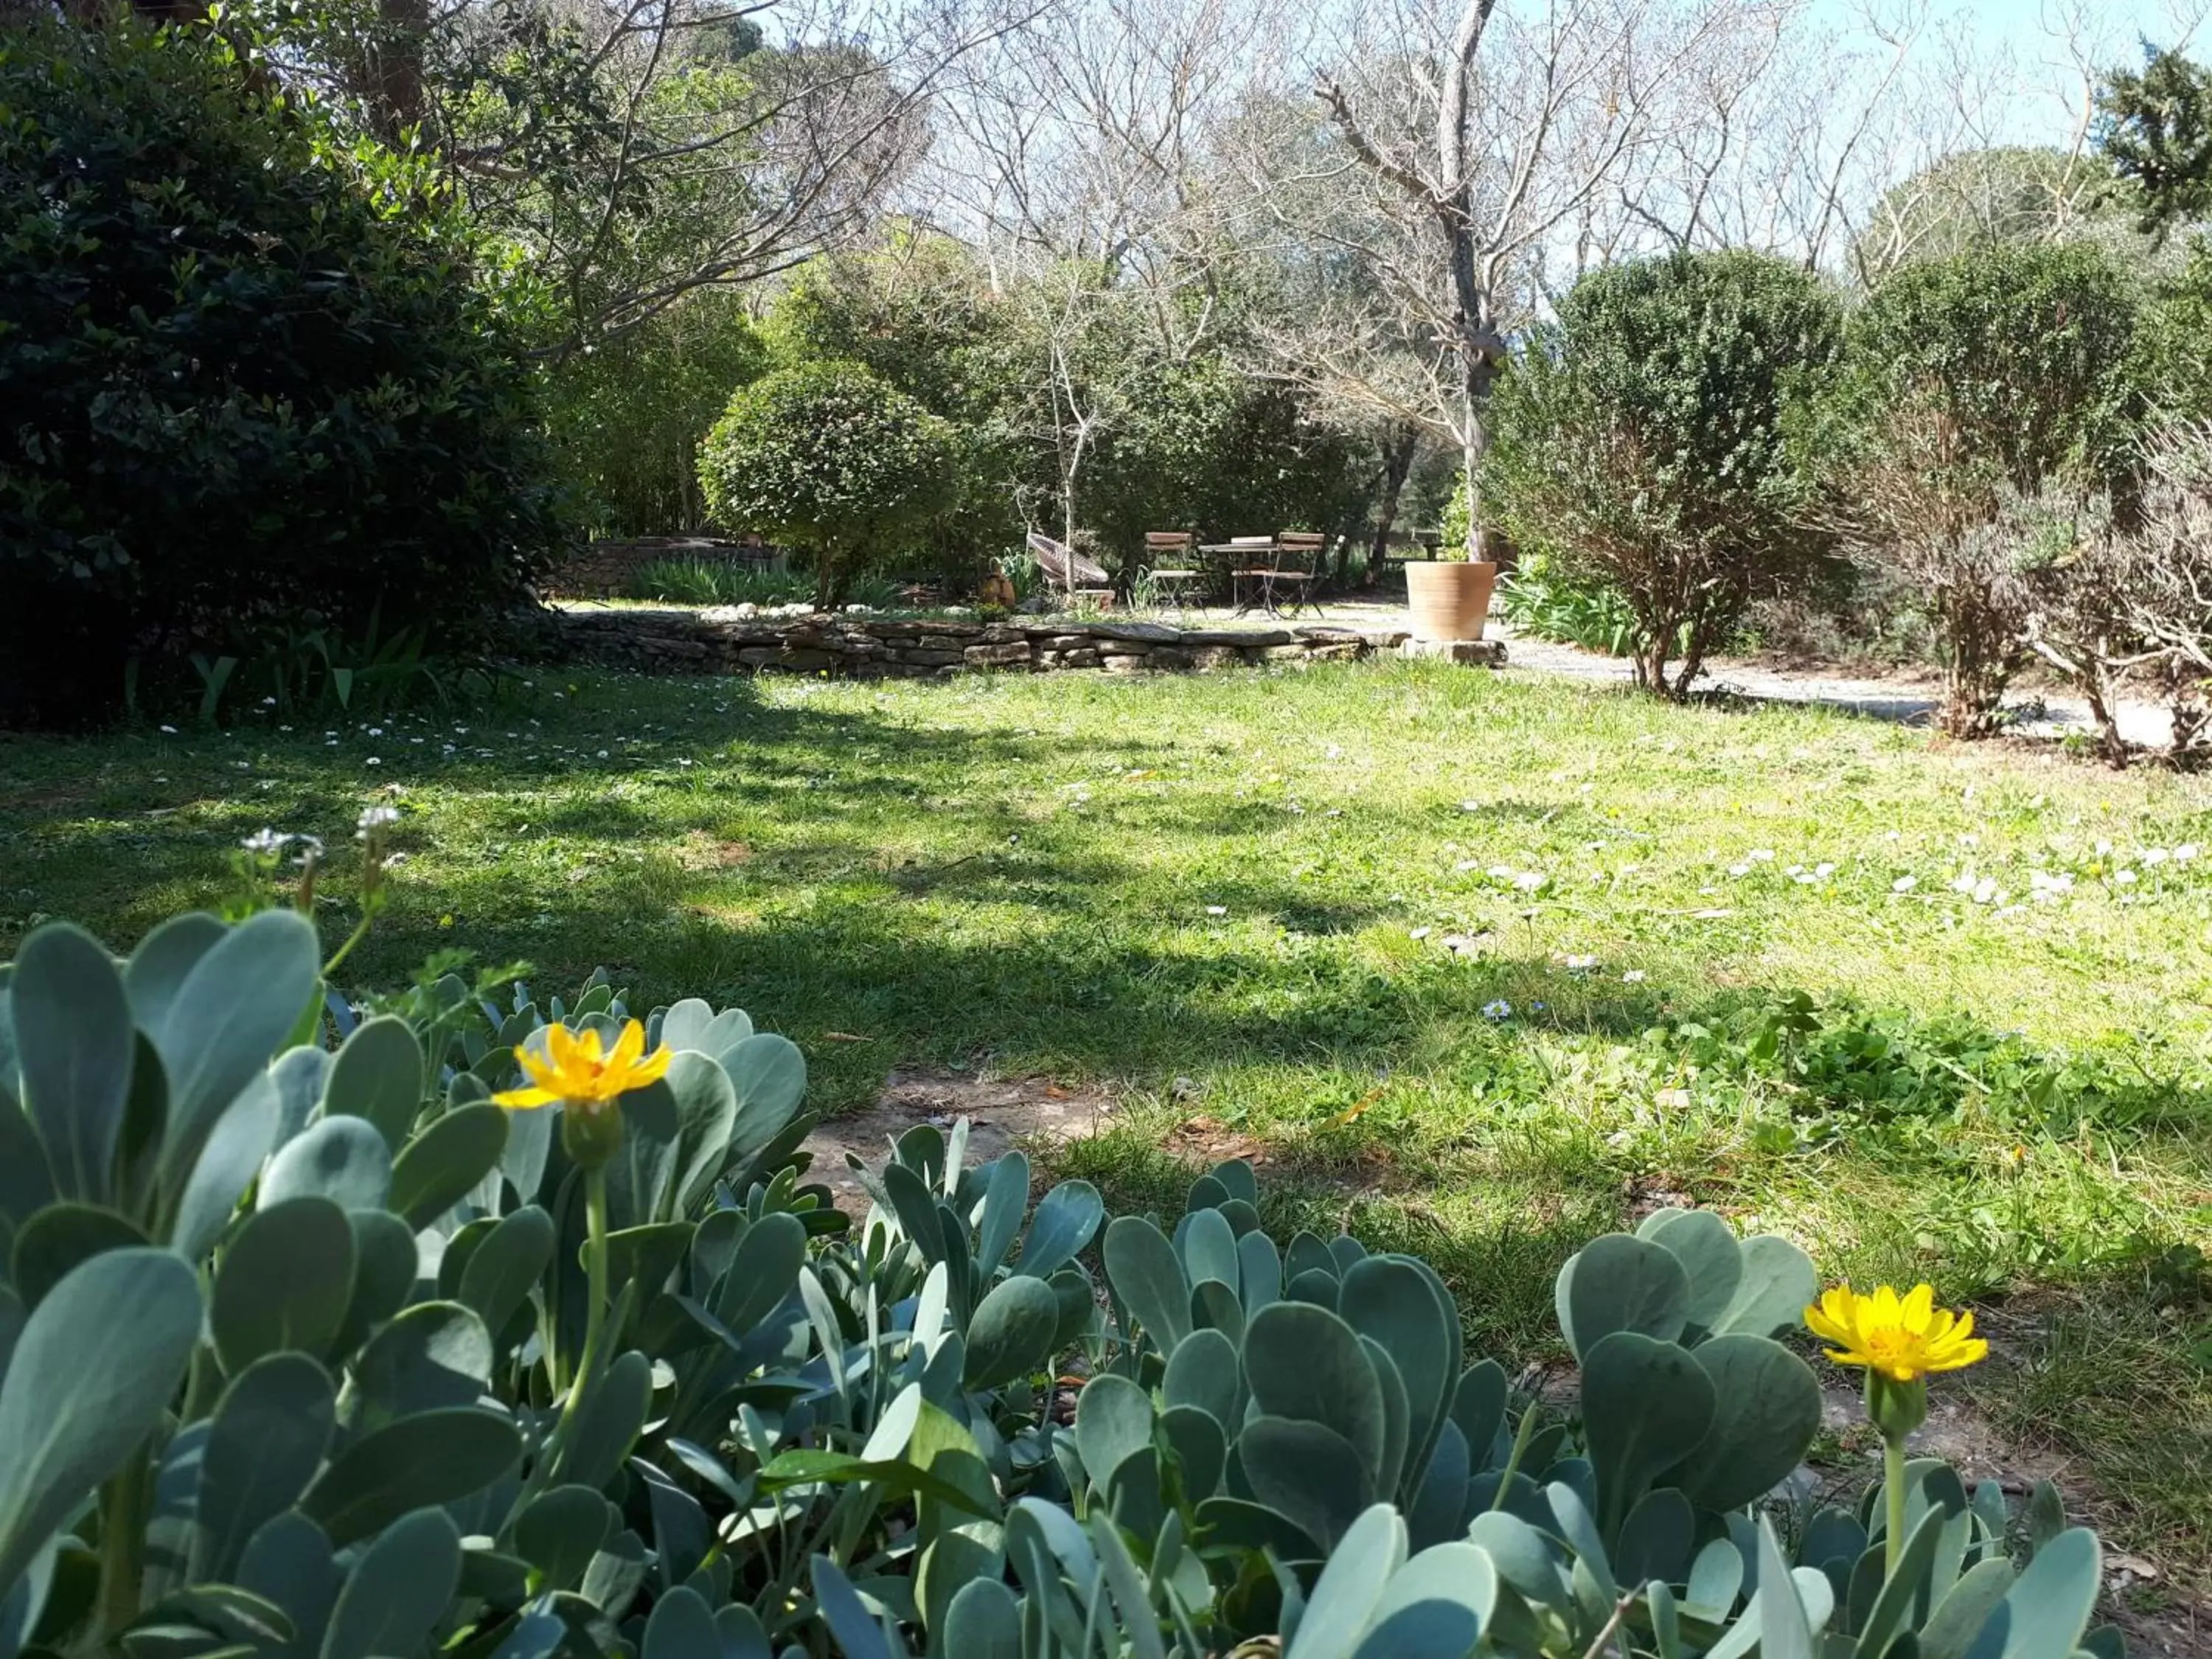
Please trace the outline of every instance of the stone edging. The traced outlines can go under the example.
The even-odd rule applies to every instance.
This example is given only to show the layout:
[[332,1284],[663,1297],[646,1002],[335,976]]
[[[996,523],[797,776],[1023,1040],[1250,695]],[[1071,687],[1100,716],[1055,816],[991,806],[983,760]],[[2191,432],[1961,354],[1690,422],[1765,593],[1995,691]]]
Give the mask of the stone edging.
[[1368,659],[1391,652],[1502,667],[1506,653],[1501,641],[1419,642],[1402,632],[1322,626],[1188,629],[1148,622],[896,620],[837,614],[771,617],[739,616],[732,607],[699,610],[623,608],[561,612],[562,643],[575,654],[615,666],[652,673],[738,674],[779,671],[858,678],[936,678],[969,670],[1047,672],[1088,669],[1113,673],[1204,671],[1232,665]]

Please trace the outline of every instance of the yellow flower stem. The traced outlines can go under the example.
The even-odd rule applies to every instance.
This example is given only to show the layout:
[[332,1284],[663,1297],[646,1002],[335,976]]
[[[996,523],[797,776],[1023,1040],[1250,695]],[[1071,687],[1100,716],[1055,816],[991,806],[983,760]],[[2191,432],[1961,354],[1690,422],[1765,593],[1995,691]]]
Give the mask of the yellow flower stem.
[[1886,1509],[1885,1554],[1885,1580],[1896,1574],[1904,1548],[1906,1512],[1906,1437],[1899,1432],[1884,1436],[1884,1462]]
[[606,1179],[603,1165],[586,1170],[587,1310],[586,1336],[560,1416],[513,1510],[517,1515],[546,1485],[562,1455],[580,1413],[582,1400],[592,1384],[604,1335],[609,1288]]

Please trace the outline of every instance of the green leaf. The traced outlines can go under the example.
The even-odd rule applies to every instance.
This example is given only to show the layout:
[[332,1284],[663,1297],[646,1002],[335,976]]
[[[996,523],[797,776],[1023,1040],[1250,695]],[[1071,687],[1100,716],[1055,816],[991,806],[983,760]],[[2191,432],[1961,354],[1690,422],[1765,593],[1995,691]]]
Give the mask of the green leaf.
[[1171,1352],[1192,1328],[1189,1288],[1171,1244],[1155,1225],[1140,1217],[1121,1216],[1106,1227],[1103,1256],[1106,1272],[1115,1292],[1163,1354]]
[[1712,1338],[1691,1352],[1711,1381],[1717,1408],[1705,1438],[1689,1455],[1659,1479],[1659,1484],[1678,1486],[1694,1504],[1713,1511],[1735,1509],[1758,1500],[1786,1479],[1801,1465],[1820,1428],[1823,1404],[1820,1385],[1809,1366],[1781,1345],[1764,1336],[1730,1334]]
[[1966,1659],[2067,1659],[2079,1645],[2094,1609],[2102,1584],[2100,1547],[2094,1532],[2076,1528],[2064,1531],[2039,1551],[2020,1574],[1967,1651]]
[[355,1267],[343,1322],[330,1349],[333,1354],[343,1355],[356,1351],[379,1325],[398,1311],[415,1291],[420,1273],[420,1254],[414,1233],[398,1218],[381,1210],[352,1212],[347,1218],[353,1241]]
[[[55,1202],[55,1195],[46,1166],[44,1152],[33,1131],[0,1081],[0,1249],[12,1250],[13,1236],[34,1213]],[[0,1006],[4,1006],[4,993],[0,993]]]
[[1161,1413],[1158,1429],[1181,1472],[1185,1504],[1193,1504],[1218,1492],[1229,1461],[1226,1432],[1219,1420],[1200,1407],[1171,1406]]
[[818,1607],[845,1659],[902,1659],[875,1615],[871,1613],[842,1571],[827,1558],[817,1555],[811,1559],[811,1575]]
[[88,934],[68,924],[49,924],[33,930],[19,950],[10,988],[22,1108],[46,1149],[46,1161],[58,1196],[104,1204],[114,1196],[114,1167],[131,1083],[136,1036],[125,983],[107,951]]
[[1689,1326],[1711,1330],[1730,1308],[1745,1274],[1741,1250],[1735,1232],[1723,1218],[1709,1210],[1660,1211],[1638,1227],[1637,1236],[1664,1247],[1682,1265],[1690,1291],[1686,1312]]
[[1425,1468],[1442,1425],[1448,1420],[1459,1383],[1462,1350],[1459,1310],[1442,1281],[1426,1264],[1406,1256],[1376,1255],[1353,1265],[1345,1274],[1340,1306],[1342,1317],[1357,1332],[1377,1343],[1388,1354],[1404,1388],[1407,1413],[1403,1484],[1392,1483],[1401,1501],[1409,1501]]
[[76,1267],[106,1252],[146,1247],[149,1241],[130,1221],[107,1209],[65,1201],[35,1212],[16,1235],[9,1266],[10,1282],[26,1307],[34,1307]]
[[218,1116],[285,1043],[319,984],[319,945],[312,925],[291,910],[263,912],[232,928],[195,961],[164,1008],[145,1028],[162,1060],[170,1087],[164,1135],[164,1166],[187,1170]]
[[1229,1430],[1241,1422],[1243,1400],[1238,1351],[1228,1337],[1218,1330],[1194,1330],[1174,1348],[1168,1358],[1161,1385],[1162,1400],[1169,1406],[1186,1405],[1206,1410]]
[[696,1231],[695,1223],[669,1222],[629,1228],[611,1234],[608,1238],[610,1281],[617,1285],[635,1284],[641,1297],[648,1297],[668,1287],[684,1260]]
[[1013,1270],[1024,1275],[1047,1278],[1073,1260],[1092,1242],[1103,1218],[1103,1201],[1097,1188],[1088,1182],[1078,1180],[1058,1183],[1039,1202],[1024,1236]]
[[1340,1433],[1321,1424],[1262,1415],[1247,1419],[1237,1441],[1237,1452],[1254,1497],[1310,1537],[1326,1553],[1376,1498],[1370,1464]]
[[107,1252],[83,1263],[56,1285],[27,1318],[0,1389],[0,1597],[12,1588],[53,1534],[87,1501],[95,1487],[137,1455],[172,1403],[199,1336],[204,1310],[192,1268],[166,1250],[132,1249]]
[[210,1321],[216,1351],[227,1374],[235,1376],[262,1354],[293,1348],[317,1358],[325,1358],[344,1322],[355,1273],[354,1234],[344,1212],[324,1198],[293,1199],[252,1214],[238,1231],[216,1271]]
[[1392,1577],[1407,1560],[1407,1539],[1403,1521],[1392,1505],[1379,1503],[1363,1512],[1333,1550],[1309,1597],[1304,1613],[1285,1651],[1285,1659],[1348,1659]]
[[1503,1369],[1494,1360],[1484,1359],[1469,1367],[1461,1376],[1452,1403],[1451,1416],[1468,1445],[1471,1468],[1477,1470],[1487,1467],[1492,1447],[1504,1422],[1510,1388]]
[[1103,1490],[1107,1478],[1128,1457],[1153,1445],[1154,1414],[1151,1395],[1129,1379],[1110,1372],[1101,1372],[1086,1382],[1078,1397],[1073,1431],[1078,1453],[1093,1483]]
[[1962,1659],[2000,1607],[2017,1577],[2008,1560],[1997,1559],[1982,1561],[1963,1573],[1936,1605],[1919,1632],[1919,1650],[1923,1659]]
[[169,1243],[185,1259],[198,1262],[207,1255],[234,1218],[240,1201],[260,1172],[276,1132],[281,1103],[272,1073],[264,1072],[251,1081],[217,1121],[204,1144],[176,1205]]
[[793,1214],[779,1213],[764,1217],[744,1233],[712,1310],[725,1327],[742,1339],[787,1298],[796,1286],[807,1250],[805,1226]]
[[1583,1429],[1601,1499],[1600,1529],[1607,1539],[1615,1536],[1621,1522],[1653,1480],[1698,1446],[1712,1425],[1717,1408],[1712,1382],[1691,1353],[1671,1342],[1624,1330],[1613,1332],[1591,1348],[1584,1358],[1583,1389]]
[[[945,1620],[941,1651],[966,1659],[1023,1659],[1019,1604],[1002,1580],[979,1577],[962,1586],[951,1601]],[[659,1656],[647,1654],[644,1659],[659,1659]]]
[[1567,1261],[1558,1277],[1555,1297],[1556,1310],[1564,1334],[1577,1358],[1584,1361],[1602,1339],[1616,1332],[1631,1332],[1671,1344],[1686,1328],[1690,1294],[1687,1278],[1676,1257],[1658,1244],[1626,1235],[1613,1234],[1595,1239]]
[[376,1659],[377,1656],[410,1655],[422,1651],[445,1616],[460,1578],[461,1540],[453,1522],[441,1510],[424,1509],[395,1520],[365,1551],[340,1593],[320,1652],[320,1659]]
[[434,1411],[398,1420],[357,1440],[328,1466],[301,1500],[300,1510],[322,1528],[334,1546],[342,1547],[380,1530],[414,1510],[456,1501],[487,1486],[513,1468],[521,1453],[521,1438],[510,1422],[489,1412],[471,1407]]
[[561,1480],[601,1488],[614,1478],[642,1432],[651,1407],[651,1361],[643,1354],[634,1350],[618,1355],[586,1395],[574,1420],[570,1437],[561,1455],[557,1473]]
[[515,1520],[514,1540],[517,1553],[541,1574],[548,1589],[571,1589],[580,1584],[594,1555],[618,1523],[618,1512],[599,1491],[581,1486],[566,1485],[553,1487],[532,1501]]
[[797,1110],[804,1097],[806,1082],[805,1061],[799,1049],[787,1039],[773,1034],[759,1033],[748,1036],[718,1056],[733,1089],[738,1111],[729,1138],[729,1156],[734,1162],[748,1159],[775,1139]]
[[329,1544],[320,1529],[294,1509],[276,1515],[258,1529],[247,1544],[237,1571],[237,1583],[281,1607],[295,1628],[295,1638],[277,1651],[287,1659],[302,1659],[317,1652],[343,1583]]
[[352,1032],[337,1053],[325,1087],[323,1106],[324,1117],[353,1116],[374,1125],[395,1158],[406,1143],[423,1101],[426,1072],[422,1051],[410,1027],[398,1016],[383,1015],[365,1021]]
[[647,1621],[639,1659],[719,1659],[721,1644],[710,1607],[696,1590],[680,1585],[659,1597]]
[[667,1221],[694,1213],[723,1170],[738,1115],[737,1093],[720,1064],[705,1054],[680,1051],[672,1056],[665,1079],[674,1097],[678,1124],[672,1179],[652,1219]]
[[227,1388],[215,1408],[202,1457],[195,1519],[191,1576],[199,1582],[229,1582],[257,1530],[297,1500],[321,1466],[335,1426],[336,1401],[331,1382],[321,1365],[302,1353],[280,1352],[265,1355],[241,1371]]
[[1060,1317],[1059,1298],[1044,1281],[1030,1277],[1013,1277],[998,1283],[976,1308],[969,1326],[964,1380],[969,1389],[994,1389],[1039,1370],[1049,1360]]
[[484,1103],[463,1107],[443,1115],[405,1146],[392,1164],[389,1207],[418,1231],[437,1220],[463,1200],[497,1166],[507,1146],[509,1113],[498,1106]]
[[1804,1309],[1818,1299],[1818,1275],[1808,1256],[1795,1244],[1774,1236],[1758,1234],[1740,1243],[1742,1278],[1729,1306],[1710,1327],[1714,1335],[1733,1333],[1769,1336],[1799,1326]]
[[1761,1659],[1816,1659],[1815,1633],[1787,1562],[1783,1556],[1770,1518],[1763,1515],[1759,1518],[1759,1651]]
[[469,1257],[459,1288],[459,1300],[474,1310],[489,1330],[500,1333],[539,1283],[554,1255],[557,1241],[550,1217],[544,1209],[531,1204],[501,1218]]
[[347,1211],[382,1208],[391,1188],[392,1153],[380,1132],[363,1118],[343,1115],[322,1119],[310,1125],[280,1148],[270,1162],[257,1194],[257,1206],[266,1209],[295,1197],[325,1197]]
[[1224,1285],[1235,1295],[1241,1291],[1241,1268],[1235,1236],[1226,1218],[1217,1209],[1206,1208],[1191,1212],[1177,1232],[1185,1275],[1194,1287],[1209,1281]]
[[124,970],[125,985],[137,1026],[149,1032],[161,1023],[194,966],[230,932],[218,917],[205,912],[189,912],[168,918],[154,927],[133,951]]
[[348,1429],[357,1434],[417,1413],[474,1404],[489,1388],[494,1356],[490,1335],[476,1312],[455,1302],[433,1301],[406,1307],[378,1331],[354,1358],[346,1405]]
[[1327,1425],[1354,1448],[1372,1479],[1382,1467],[1389,1425],[1382,1387],[1353,1328],[1335,1313],[1302,1303],[1277,1303],[1255,1314],[1246,1334],[1243,1354],[1245,1383],[1257,1410],[1276,1417]]
[[1018,1150],[1011,1150],[991,1165],[976,1229],[975,1268],[987,1284],[996,1273],[1021,1224],[1028,1203],[1030,1170],[1026,1157]]
[[1469,1543],[1454,1541],[1419,1552],[1391,1577],[1370,1615],[1367,1632],[1353,1651],[1353,1659],[1462,1659],[1474,1650],[1482,1631],[1488,1627],[1498,1600],[1498,1574],[1486,1553]]

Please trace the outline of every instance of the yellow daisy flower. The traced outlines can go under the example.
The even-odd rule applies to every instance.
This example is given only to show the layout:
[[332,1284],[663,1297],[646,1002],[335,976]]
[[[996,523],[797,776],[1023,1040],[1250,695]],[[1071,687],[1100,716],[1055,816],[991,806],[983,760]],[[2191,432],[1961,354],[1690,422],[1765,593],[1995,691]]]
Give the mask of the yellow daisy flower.
[[494,1103],[512,1109],[528,1109],[558,1103],[574,1106],[597,1107],[660,1079],[668,1068],[672,1052],[664,1046],[649,1055],[644,1054],[645,1033],[641,1022],[633,1018],[625,1024],[611,1050],[604,1052],[598,1030],[574,1031],[557,1024],[546,1028],[546,1054],[542,1057],[526,1046],[514,1049],[516,1060],[531,1081],[528,1085],[494,1095]]
[[1989,1352],[1986,1340],[1972,1336],[1973,1316],[1935,1307],[1932,1286],[1923,1283],[1901,1297],[1891,1285],[1880,1285],[1871,1295],[1861,1295],[1847,1286],[1832,1287],[1803,1313],[1804,1322],[1814,1334],[1830,1344],[1828,1357],[1839,1364],[1863,1367],[1899,1383],[1909,1383],[1929,1374],[1961,1369],[1981,1360]]

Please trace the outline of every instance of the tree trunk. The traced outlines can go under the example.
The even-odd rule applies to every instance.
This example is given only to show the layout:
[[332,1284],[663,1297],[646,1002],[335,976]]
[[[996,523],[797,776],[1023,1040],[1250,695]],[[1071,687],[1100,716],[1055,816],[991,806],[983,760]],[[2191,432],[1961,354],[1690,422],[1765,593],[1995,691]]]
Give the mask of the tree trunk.
[[1383,488],[1367,569],[1367,585],[1372,587],[1387,559],[1389,539],[1399,512],[1403,489],[1419,447],[1419,428],[1404,428],[1385,442]]

